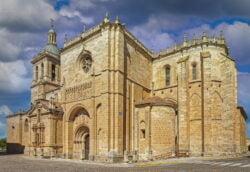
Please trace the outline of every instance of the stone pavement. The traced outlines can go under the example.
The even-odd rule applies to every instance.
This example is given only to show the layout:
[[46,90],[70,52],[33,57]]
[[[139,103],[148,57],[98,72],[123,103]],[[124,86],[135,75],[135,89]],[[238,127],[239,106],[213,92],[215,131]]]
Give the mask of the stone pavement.
[[239,171],[246,172],[250,172],[250,156],[246,155],[242,157],[237,157],[231,158],[227,157],[213,158],[200,157],[196,158],[180,158],[172,159],[150,162],[128,163],[116,163],[118,164],[107,163],[93,162],[73,160],[59,159],[47,160],[49,159],[39,159],[35,158],[27,157],[23,155],[0,155],[0,172],[64,172],[83,172],[87,171],[100,172],[117,172],[115,171],[122,172],[129,171],[138,172],[136,171],[157,172],[168,171],[173,172],[200,171],[204,172],[209,171],[224,171],[228,172],[232,171],[239,172]]

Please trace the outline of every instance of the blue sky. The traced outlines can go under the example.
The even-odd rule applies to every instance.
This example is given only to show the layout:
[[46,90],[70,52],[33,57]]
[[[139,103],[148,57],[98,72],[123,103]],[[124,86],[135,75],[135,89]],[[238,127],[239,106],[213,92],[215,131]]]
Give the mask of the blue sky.
[[[49,22],[52,17],[55,21],[55,27],[57,31],[59,47],[62,47],[64,34],[71,38],[82,32],[84,23],[88,28],[100,22],[107,10],[110,14],[111,21],[118,15],[120,19],[133,34],[150,49],[156,51],[169,46],[173,45],[175,41],[180,42],[183,38],[183,34],[187,33],[189,40],[194,33],[199,37],[204,30],[209,35],[218,35],[222,29],[230,50],[230,56],[236,60],[236,64],[238,71],[238,104],[244,106],[246,111],[250,116],[250,90],[249,92],[250,79],[250,0],[220,0],[216,1],[206,0],[104,0],[8,0],[0,2],[0,108],[0,138],[5,136],[5,116],[20,109],[28,110],[30,104],[31,66],[30,62],[32,57],[37,54],[46,43],[47,39],[47,32],[50,26]],[[247,122],[247,134],[250,138],[250,119]]]

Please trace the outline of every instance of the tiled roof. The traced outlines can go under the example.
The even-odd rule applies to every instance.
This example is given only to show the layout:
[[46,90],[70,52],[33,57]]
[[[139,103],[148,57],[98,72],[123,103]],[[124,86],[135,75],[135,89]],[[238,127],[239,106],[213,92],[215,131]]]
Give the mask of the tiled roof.
[[60,53],[60,49],[55,45],[51,44],[47,44],[41,51],[41,53],[46,52],[46,51],[54,54],[59,55]]

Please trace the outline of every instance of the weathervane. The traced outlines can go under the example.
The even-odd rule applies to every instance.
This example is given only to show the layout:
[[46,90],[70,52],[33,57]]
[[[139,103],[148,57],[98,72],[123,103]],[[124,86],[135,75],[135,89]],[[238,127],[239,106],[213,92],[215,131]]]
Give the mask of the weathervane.
[[51,28],[54,28],[54,21],[55,20],[51,19],[50,18]]

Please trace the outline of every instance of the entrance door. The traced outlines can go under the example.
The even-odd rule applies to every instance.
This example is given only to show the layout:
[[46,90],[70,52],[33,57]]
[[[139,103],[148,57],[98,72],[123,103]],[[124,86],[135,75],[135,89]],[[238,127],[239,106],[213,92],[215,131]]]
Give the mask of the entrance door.
[[88,160],[89,158],[89,134],[87,134],[84,139],[84,143],[85,155],[85,160]]

